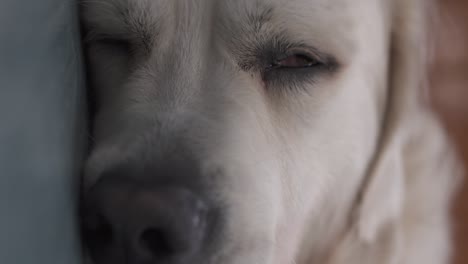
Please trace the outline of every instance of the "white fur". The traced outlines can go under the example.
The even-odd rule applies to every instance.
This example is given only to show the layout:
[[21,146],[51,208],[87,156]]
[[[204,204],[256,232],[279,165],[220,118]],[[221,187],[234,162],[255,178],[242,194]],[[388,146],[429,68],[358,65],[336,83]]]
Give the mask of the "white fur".
[[[212,254],[204,263],[243,264],[326,264],[414,263],[437,264],[448,263],[450,245],[448,211],[454,177],[452,169],[456,167],[442,131],[434,116],[418,98],[424,75],[425,19],[427,0],[223,0],[219,1],[161,0],[83,0],[83,23],[90,34],[89,51],[92,78],[100,106],[95,120],[94,147],[86,165],[85,186],[92,186],[103,170],[130,158],[152,159],[146,148],[163,149],[174,140],[175,135],[183,137],[198,156],[205,174],[217,174],[213,179],[217,184],[216,195],[227,207],[228,214],[222,249]],[[246,24],[248,14],[257,12],[266,6],[272,6],[272,17],[258,33],[284,31],[293,40],[302,41],[336,57],[341,66],[337,72],[308,84],[304,90],[287,90],[279,93],[266,89],[259,76],[240,70],[232,50],[250,36]],[[142,39],[147,31],[155,40],[138,46],[131,59],[118,48],[99,41],[98,35],[137,42]],[[127,10],[125,20],[117,14],[123,9]]]

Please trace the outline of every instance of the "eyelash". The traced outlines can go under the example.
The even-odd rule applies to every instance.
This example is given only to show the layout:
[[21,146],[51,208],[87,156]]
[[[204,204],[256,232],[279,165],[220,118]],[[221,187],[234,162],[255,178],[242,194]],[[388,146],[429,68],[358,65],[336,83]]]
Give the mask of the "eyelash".
[[299,55],[300,56],[305,56],[315,61],[313,65],[305,67],[283,67],[275,65],[276,59],[267,65],[269,66],[263,68],[261,72],[261,77],[267,88],[274,89],[281,89],[285,87],[294,90],[306,90],[306,85],[314,84],[325,74],[334,72],[337,66],[333,58],[322,58],[302,52],[296,52],[294,51],[282,56],[277,56],[280,58],[285,58],[289,56]]

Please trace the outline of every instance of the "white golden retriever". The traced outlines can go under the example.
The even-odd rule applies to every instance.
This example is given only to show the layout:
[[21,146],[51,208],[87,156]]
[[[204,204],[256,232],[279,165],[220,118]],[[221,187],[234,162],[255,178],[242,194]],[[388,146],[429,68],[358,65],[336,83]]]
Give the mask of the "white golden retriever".
[[92,148],[85,167],[83,209],[84,237],[95,264],[387,264],[447,264],[450,252],[449,203],[454,183],[455,158],[437,121],[421,100],[427,46],[426,29],[429,0],[83,0],[81,4],[95,109]]

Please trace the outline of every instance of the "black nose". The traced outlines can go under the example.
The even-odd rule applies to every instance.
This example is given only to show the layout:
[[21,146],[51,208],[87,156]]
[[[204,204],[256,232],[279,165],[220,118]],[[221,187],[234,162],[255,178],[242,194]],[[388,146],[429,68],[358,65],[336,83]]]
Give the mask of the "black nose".
[[189,263],[200,251],[206,234],[208,209],[206,203],[199,197],[187,189],[175,187],[152,186],[120,179],[103,179],[94,186],[85,196],[83,215],[83,226],[84,238],[92,257],[96,263],[128,264],[139,263]]

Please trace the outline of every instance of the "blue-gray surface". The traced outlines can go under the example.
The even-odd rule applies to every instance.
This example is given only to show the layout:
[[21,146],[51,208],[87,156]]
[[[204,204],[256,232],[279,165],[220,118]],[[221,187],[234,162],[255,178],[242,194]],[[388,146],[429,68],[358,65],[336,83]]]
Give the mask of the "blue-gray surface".
[[77,171],[82,151],[84,106],[83,80],[75,1],[69,0],[1,0],[0,5],[0,264],[71,264],[80,263],[79,243],[76,230],[77,223],[75,214]]

